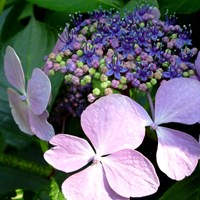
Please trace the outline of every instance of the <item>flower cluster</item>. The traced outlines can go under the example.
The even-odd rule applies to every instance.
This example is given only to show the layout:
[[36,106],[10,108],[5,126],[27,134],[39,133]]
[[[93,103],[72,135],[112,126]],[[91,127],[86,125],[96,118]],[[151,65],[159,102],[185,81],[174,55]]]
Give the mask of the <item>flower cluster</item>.
[[77,87],[81,86],[90,85],[91,89],[84,99],[87,98],[88,102],[92,102],[99,97],[118,92],[125,93],[127,89],[136,88],[141,91],[145,91],[163,80],[167,80],[178,77],[188,77],[194,74],[194,65],[191,61],[194,56],[197,52],[197,48],[188,48],[191,44],[191,32],[190,28],[180,26],[176,24],[175,16],[166,17],[165,21],[159,20],[159,11],[155,8],[153,8],[148,5],[137,6],[133,12],[126,12],[124,18],[120,18],[120,13],[112,11],[105,11],[101,9],[91,12],[88,18],[84,18],[81,14],[77,13],[71,17],[74,27],[66,26],[57,43],[52,53],[50,53],[47,59],[45,69],[46,73],[52,75],[59,71],[65,75],[64,82],[69,85]]

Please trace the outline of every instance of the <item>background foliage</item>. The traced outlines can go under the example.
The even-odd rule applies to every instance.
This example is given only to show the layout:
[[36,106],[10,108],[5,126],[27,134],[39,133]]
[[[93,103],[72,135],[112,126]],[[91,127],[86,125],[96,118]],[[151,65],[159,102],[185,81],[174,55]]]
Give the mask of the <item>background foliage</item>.
[[[122,11],[126,9],[132,10],[138,2],[137,0],[75,0],[71,1],[61,0],[0,0],[0,199],[21,199],[46,200],[50,199],[57,200],[62,200],[63,196],[59,191],[60,183],[66,178],[66,174],[60,172],[56,172],[56,179],[50,179],[50,175],[55,172],[46,163],[43,158],[43,150],[47,148],[45,144],[41,144],[36,138],[27,136],[21,132],[13,121],[8,103],[6,89],[9,85],[4,75],[3,66],[3,62],[5,51],[7,45],[13,46],[21,60],[25,73],[26,79],[30,78],[30,74],[35,67],[42,67],[44,64],[44,56],[50,53],[58,37],[58,35],[64,27],[66,23],[70,23],[69,19],[69,15],[79,11],[84,13],[97,9],[100,5],[105,9],[114,8]],[[200,49],[200,25],[198,20],[200,16],[200,4],[199,0],[147,0],[148,4],[159,7],[162,18],[168,9],[169,15],[175,12],[178,18],[178,24],[185,25],[191,24],[192,28],[193,45]],[[157,199],[164,200],[174,199],[179,200],[200,200],[200,166],[195,173],[191,176],[177,183],[172,181],[157,169],[161,182],[161,186],[156,194],[141,199],[153,200]],[[140,149],[148,158],[155,160],[155,158],[156,144],[146,140]],[[154,155],[149,155],[145,150],[145,145],[152,145],[155,149],[153,149]],[[197,128],[196,126],[187,128],[191,133]],[[56,79],[53,83],[56,87],[58,79]]]

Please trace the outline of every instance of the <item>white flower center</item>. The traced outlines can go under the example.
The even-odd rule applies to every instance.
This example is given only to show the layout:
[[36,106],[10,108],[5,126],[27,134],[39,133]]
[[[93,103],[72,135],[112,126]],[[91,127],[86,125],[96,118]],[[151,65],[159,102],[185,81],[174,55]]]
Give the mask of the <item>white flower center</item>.
[[101,156],[100,156],[96,154],[93,159],[93,164],[98,164],[101,160]]

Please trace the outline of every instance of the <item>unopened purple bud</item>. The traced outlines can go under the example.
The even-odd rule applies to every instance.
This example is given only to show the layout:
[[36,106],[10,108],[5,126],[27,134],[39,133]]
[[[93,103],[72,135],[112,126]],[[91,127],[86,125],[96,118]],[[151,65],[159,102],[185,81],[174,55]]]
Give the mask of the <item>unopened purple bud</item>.
[[46,65],[48,69],[51,69],[53,66],[53,62],[51,61],[47,61]]
[[144,92],[148,89],[145,83],[143,83],[139,85],[139,89],[140,91],[144,91]]
[[83,65],[82,69],[84,73],[88,72],[90,68],[89,69],[88,65]]
[[96,97],[91,93],[87,96],[88,101],[91,103],[95,101]]
[[91,63],[92,67],[97,69],[98,68],[100,63],[99,62],[98,60],[93,60]]
[[118,88],[118,86],[120,82],[117,80],[112,80],[111,85],[113,88]]
[[78,77],[74,76],[72,76],[72,83],[75,85],[79,85],[80,83],[80,81]]
[[83,76],[83,70],[80,68],[76,68],[76,70],[74,72],[77,77],[79,77]]
[[71,58],[75,63],[79,58],[80,57],[76,54],[73,54]]
[[146,60],[146,59],[148,55],[146,52],[141,52],[140,57],[142,60]]
[[172,49],[174,47],[174,43],[175,42],[171,41],[167,43],[167,48]]
[[73,47],[75,50],[79,50],[81,48],[81,44],[77,42],[75,42],[73,43]]
[[166,36],[162,38],[162,40],[164,43],[168,43],[170,39],[168,38],[170,37],[166,37]]
[[103,50],[101,49],[96,49],[95,52],[96,55],[101,57],[102,55],[103,57]]
[[57,71],[61,69],[59,68],[61,68],[59,63],[55,63],[53,67],[54,70]]

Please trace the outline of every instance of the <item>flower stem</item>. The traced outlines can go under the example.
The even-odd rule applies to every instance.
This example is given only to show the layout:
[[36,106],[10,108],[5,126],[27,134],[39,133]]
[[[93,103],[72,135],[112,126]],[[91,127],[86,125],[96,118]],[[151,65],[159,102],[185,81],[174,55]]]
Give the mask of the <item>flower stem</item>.
[[46,177],[48,177],[52,174],[53,168],[49,166],[43,166],[30,161],[25,160],[17,157],[2,153],[0,153],[0,163],[4,165],[11,166],[9,167],[14,167],[22,170],[27,171],[31,173]]
[[153,121],[154,121],[155,117],[155,111],[153,102],[150,94],[149,90],[146,90],[147,97],[149,102],[151,113]]

